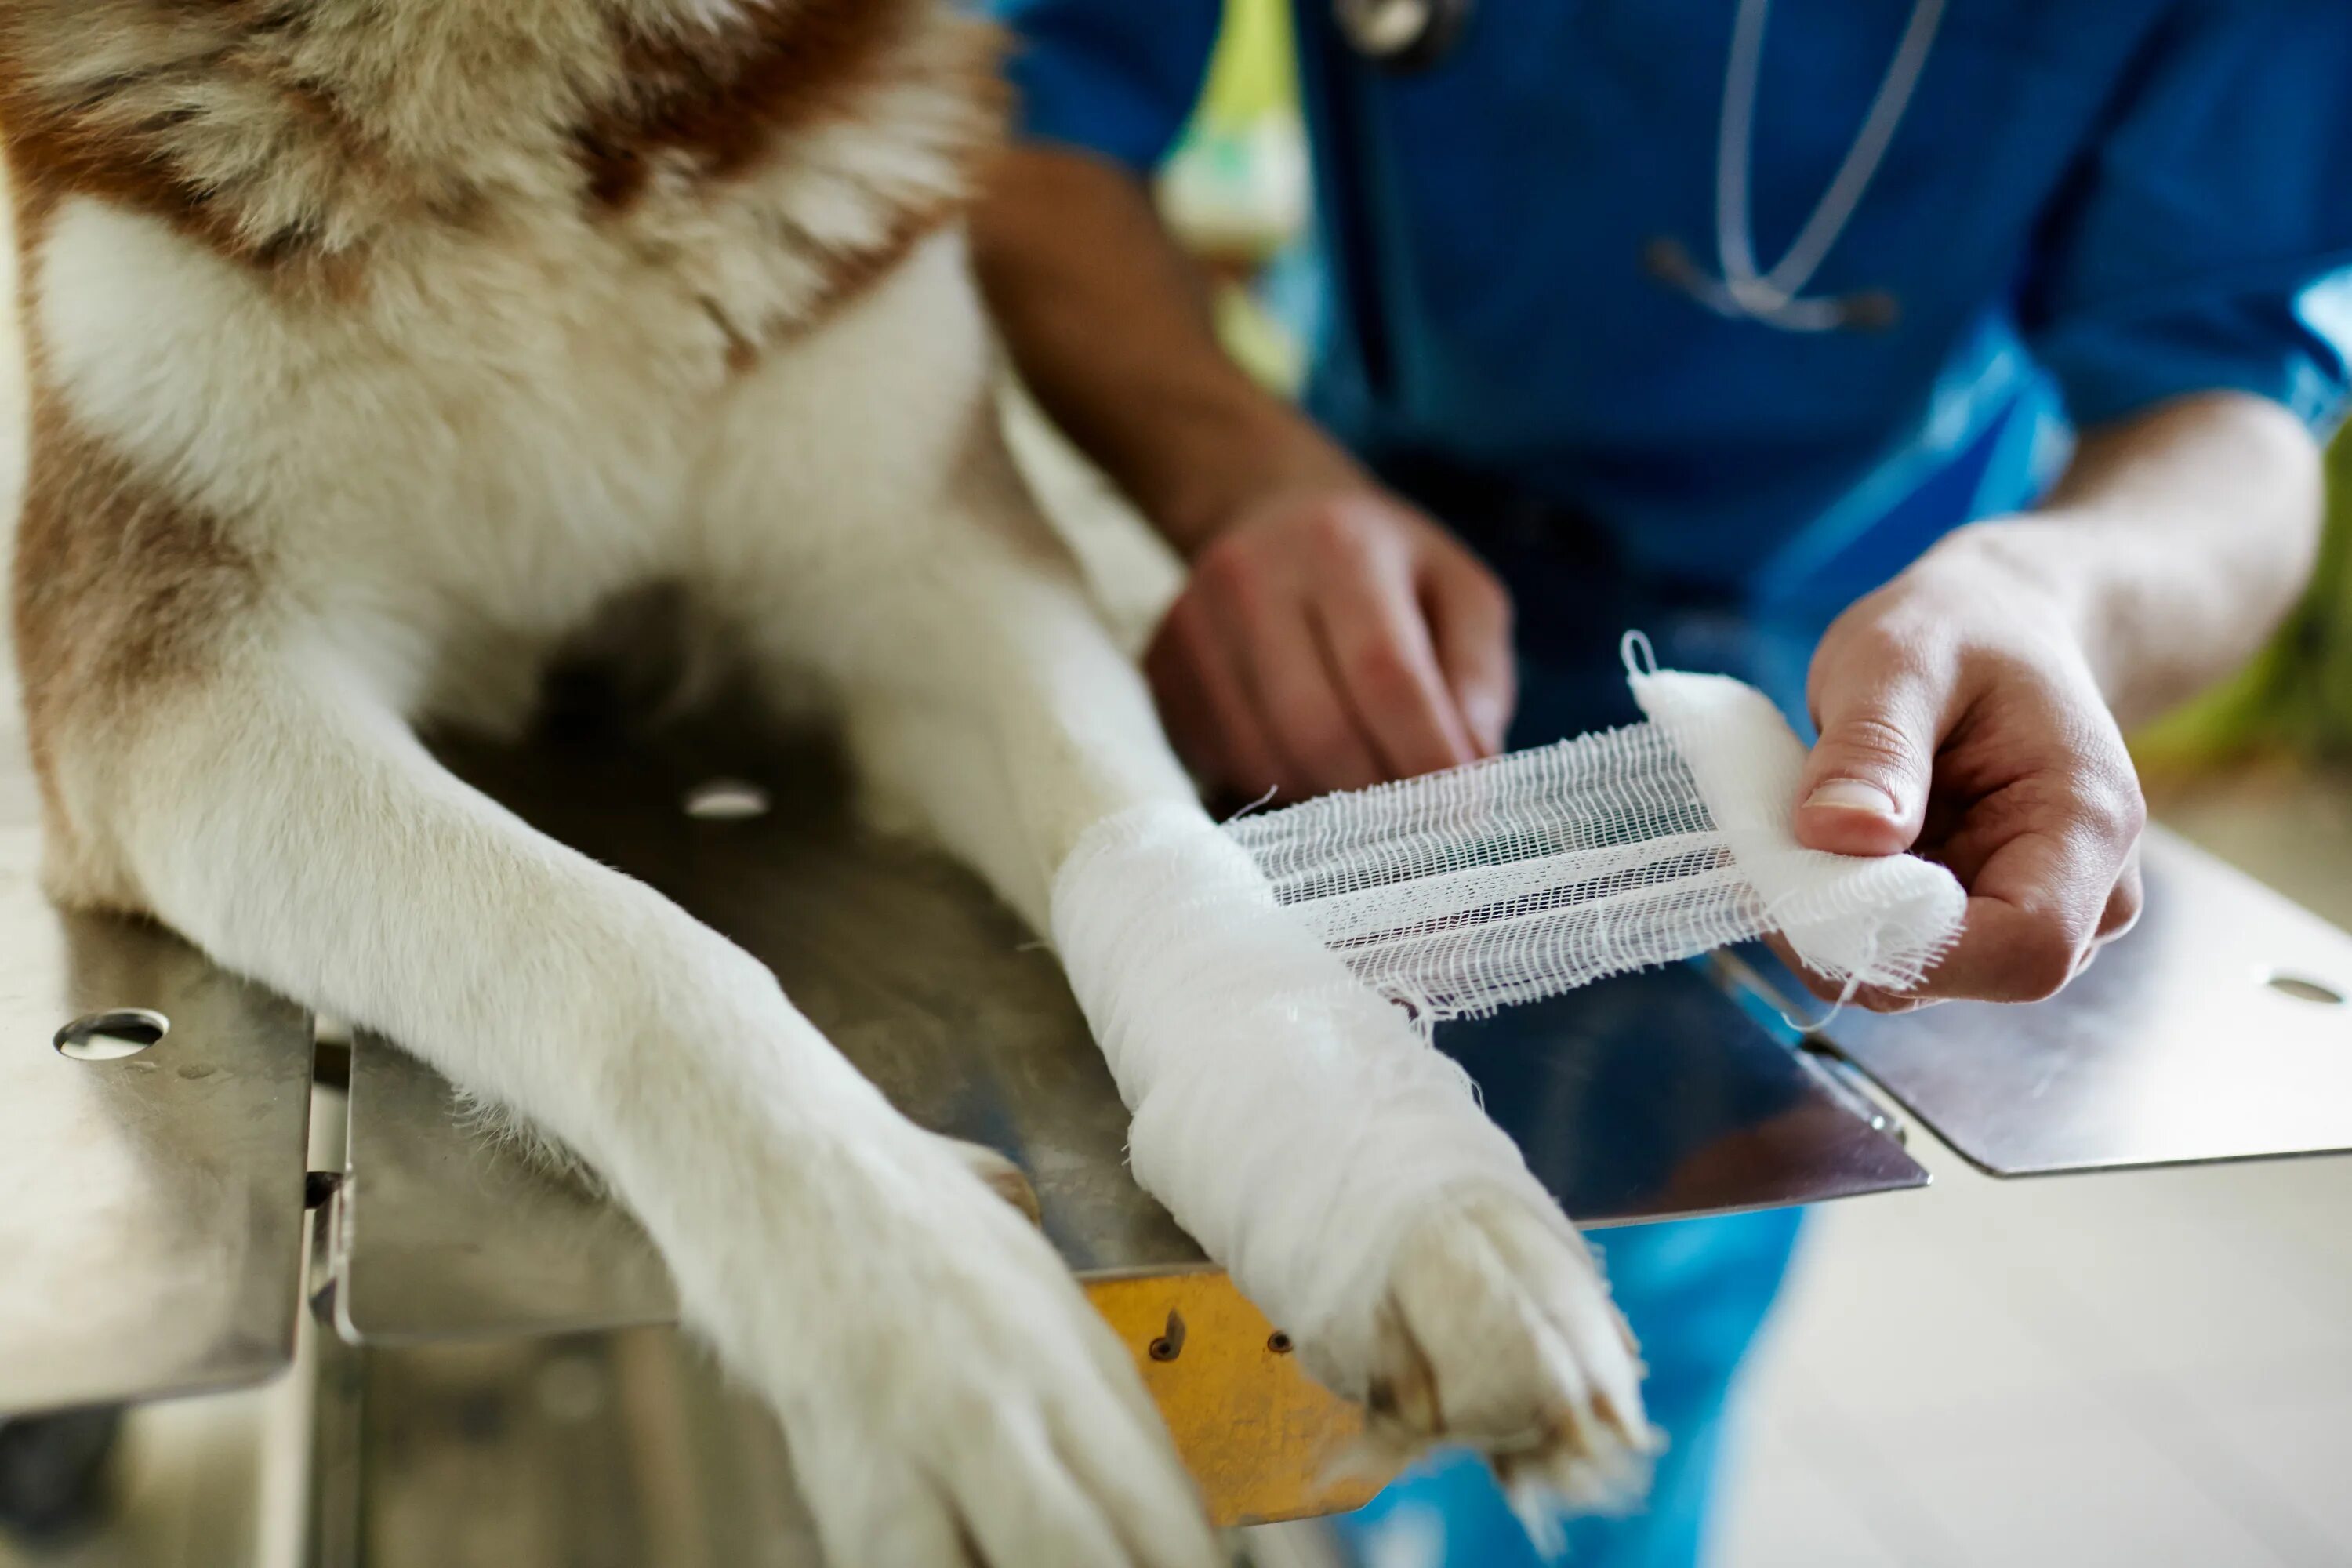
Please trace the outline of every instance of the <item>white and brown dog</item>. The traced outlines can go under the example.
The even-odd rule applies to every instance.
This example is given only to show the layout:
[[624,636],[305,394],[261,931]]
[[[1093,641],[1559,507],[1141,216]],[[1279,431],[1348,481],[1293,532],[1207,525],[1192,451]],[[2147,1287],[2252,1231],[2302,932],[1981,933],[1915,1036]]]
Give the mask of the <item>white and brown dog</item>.
[[[929,0],[0,0],[0,114],[17,207],[32,440],[15,570],[15,633],[57,899],[160,917],[226,964],[384,1035],[575,1150],[641,1218],[672,1268],[690,1321],[781,1416],[831,1557],[843,1563],[1207,1564],[1212,1542],[1136,1374],[1044,1240],[980,1180],[1000,1160],[912,1127],[834,1052],[758,963],[646,887],[540,836],[441,769],[415,738],[419,725],[518,726],[551,651],[618,597],[674,584],[778,702],[837,713],[862,774],[1046,930],[1055,872],[1090,826],[1140,802],[1181,803],[1207,848],[1216,833],[1005,453],[990,401],[993,347],[965,266],[957,217],[998,121],[993,36]],[[1381,1331],[1352,1344],[1300,1346],[1315,1368],[1416,1434],[1482,1445],[1529,1475],[1562,1479],[1642,1432],[1634,1363],[1588,1259],[1522,1192],[1430,1193],[1366,1301]],[[1330,1041],[1261,1041],[1269,1065]]]

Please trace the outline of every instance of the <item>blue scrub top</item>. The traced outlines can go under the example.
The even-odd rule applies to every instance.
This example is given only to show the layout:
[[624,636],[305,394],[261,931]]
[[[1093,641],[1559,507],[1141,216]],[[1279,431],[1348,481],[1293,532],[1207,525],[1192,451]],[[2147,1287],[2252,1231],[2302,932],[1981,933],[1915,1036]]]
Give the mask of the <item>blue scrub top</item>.
[[[1328,310],[1317,331],[1309,407],[1375,462],[1432,455],[1494,476],[1601,526],[1633,570],[1714,585],[1759,605],[1836,606],[1886,578],[1953,525],[2028,505],[2063,461],[2067,433],[2194,390],[2235,388],[2278,400],[2322,430],[2341,416],[2352,378],[2352,5],[2346,0],[1951,0],[1888,154],[1808,293],[1890,290],[1900,312],[1889,330],[1801,334],[1718,315],[1651,276],[1644,247],[1665,237],[1715,272],[1716,138],[1736,0],[1479,0],[1454,53],[1426,74],[1392,76],[1349,53],[1318,0],[1297,7]],[[1018,37],[1012,67],[1028,136],[1085,147],[1143,172],[1164,158],[1199,93],[1220,16],[1218,0],[994,0]],[[1752,140],[1751,203],[1757,263],[1769,269],[1811,212],[1852,144],[1912,10],[1903,0],[1778,0],[1766,33]]]

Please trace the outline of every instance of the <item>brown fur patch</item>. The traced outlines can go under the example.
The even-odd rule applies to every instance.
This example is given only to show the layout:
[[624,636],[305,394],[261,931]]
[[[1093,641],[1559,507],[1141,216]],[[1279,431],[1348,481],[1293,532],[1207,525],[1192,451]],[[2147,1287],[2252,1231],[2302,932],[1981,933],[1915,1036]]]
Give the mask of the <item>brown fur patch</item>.
[[44,78],[32,62],[40,57],[42,13],[13,7],[0,21],[0,128],[5,131],[13,175],[35,202],[52,204],[68,193],[99,196],[153,216],[210,247],[273,272],[319,259],[325,213],[297,212],[257,222],[247,182],[201,178],[178,156],[175,143],[198,112],[191,104],[196,84],[239,81],[269,99],[279,113],[274,133],[332,148],[333,159],[372,185],[387,184],[385,159],[328,93],[286,71],[269,44],[290,25],[290,12],[270,0],[186,0],[168,16],[185,23],[191,37],[151,62],[69,92]]
[[600,109],[577,132],[576,143],[592,200],[608,208],[625,208],[643,193],[656,152],[682,153],[700,178],[722,179],[753,166],[796,129],[853,112],[856,96],[880,81],[898,46],[927,17],[924,0],[755,0],[730,26],[652,35],[625,31],[616,41],[626,87],[623,98]]
[[[814,259],[827,279],[821,303],[850,296],[941,224],[971,192],[975,165],[997,145],[1005,100],[998,30],[937,0],[735,0],[732,11],[700,5],[601,6],[596,0],[535,0],[534,5],[367,0],[0,0],[0,121],[28,201],[86,194],[134,207],[287,286],[317,284],[347,298],[388,242],[429,228],[488,231],[542,201],[583,202],[608,222],[629,223],[659,176],[717,202],[748,196],[761,172],[835,158],[811,137],[845,127],[872,135],[880,152],[865,169],[838,169],[830,176],[863,187],[881,218],[854,243],[800,224],[787,208],[764,218],[775,247]],[[791,321],[744,323],[754,346],[814,319],[796,308]]]
[[819,318],[849,303],[888,275],[924,241],[957,219],[961,211],[961,203],[944,203],[935,207],[903,213],[889,235],[877,245],[856,254],[836,257],[824,290],[811,315]]
[[[922,28],[953,29],[956,46],[931,71],[929,84],[970,107],[976,130],[957,153],[964,186],[953,195],[899,210],[879,240],[854,251],[830,250],[825,289],[808,318],[818,318],[863,292],[957,216],[979,183],[980,164],[996,152],[1010,94],[999,69],[1003,42],[1000,30],[973,19],[943,16],[937,0],[754,0],[730,28],[661,35],[625,34],[619,42],[627,92],[595,114],[574,138],[591,201],[611,216],[625,214],[644,195],[658,155],[672,154],[696,181],[716,184],[756,172],[789,151],[795,134],[869,117],[869,100],[906,77],[908,47]],[[730,330],[730,365],[740,371],[757,362],[758,345]],[[764,328],[763,339],[801,322]]]
[[205,672],[211,650],[222,644],[259,598],[261,566],[222,522],[178,501],[72,420],[46,379],[37,342],[32,342],[26,367],[31,397],[27,475],[16,537],[11,622],[32,760],[54,834],[74,837],[73,816],[58,791],[57,753],[68,735],[118,722],[131,708],[167,694]]

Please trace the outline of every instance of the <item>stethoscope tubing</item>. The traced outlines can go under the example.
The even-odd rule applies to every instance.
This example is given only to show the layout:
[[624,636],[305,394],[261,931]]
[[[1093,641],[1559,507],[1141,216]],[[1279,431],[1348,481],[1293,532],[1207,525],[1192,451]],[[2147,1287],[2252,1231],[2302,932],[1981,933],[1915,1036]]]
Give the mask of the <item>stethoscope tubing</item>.
[[[1947,0],[1914,0],[1913,10],[1860,128],[1832,178],[1783,256],[1769,268],[1758,268],[1750,205],[1754,132],[1770,0],[1740,0],[1727,59],[1717,130],[1715,209],[1716,268],[1705,268],[1676,240],[1652,240],[1644,256],[1651,273],[1721,317],[1745,319],[1797,333],[1891,326],[1896,309],[1892,296],[1880,291],[1839,298],[1809,298],[1804,293],[1853,219],[1909,107],[1946,8]],[[1394,73],[1425,70],[1445,57],[1466,22],[1472,0],[1332,0],[1334,28],[1357,54]]]

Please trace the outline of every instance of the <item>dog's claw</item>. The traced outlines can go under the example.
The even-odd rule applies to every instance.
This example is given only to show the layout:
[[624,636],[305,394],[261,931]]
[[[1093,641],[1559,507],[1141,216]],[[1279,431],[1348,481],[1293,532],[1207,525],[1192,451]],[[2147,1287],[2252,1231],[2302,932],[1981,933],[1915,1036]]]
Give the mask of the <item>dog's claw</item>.
[[942,1136],[940,1141],[992,1190],[1026,1217],[1033,1226],[1042,1226],[1042,1206],[1033,1184],[1018,1164],[997,1150],[982,1144]]
[[1410,1453],[1441,1439],[1482,1449],[1525,1516],[1535,1517],[1547,1506],[1582,1512],[1620,1509],[1638,1496],[1659,1440],[1643,1415],[1634,1343],[1580,1237],[1511,1194],[1469,1194],[1442,1202],[1423,1217],[1399,1250],[1376,1321],[1375,1363],[1364,1385],[1374,1391],[1371,1423],[1375,1440],[1395,1454]]

